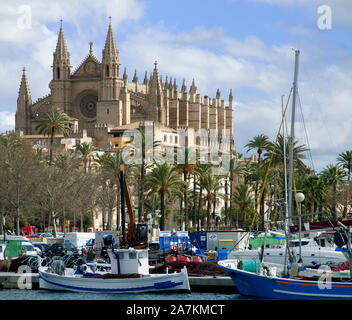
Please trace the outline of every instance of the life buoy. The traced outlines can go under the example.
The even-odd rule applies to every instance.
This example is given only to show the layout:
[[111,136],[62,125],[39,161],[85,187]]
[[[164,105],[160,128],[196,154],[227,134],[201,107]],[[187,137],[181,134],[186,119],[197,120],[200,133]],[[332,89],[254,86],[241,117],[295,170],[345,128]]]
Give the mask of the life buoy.
[[173,245],[173,251],[175,252],[179,251],[177,249],[177,246],[175,245]]
[[182,243],[183,250],[186,250],[187,248],[187,243],[185,242]]

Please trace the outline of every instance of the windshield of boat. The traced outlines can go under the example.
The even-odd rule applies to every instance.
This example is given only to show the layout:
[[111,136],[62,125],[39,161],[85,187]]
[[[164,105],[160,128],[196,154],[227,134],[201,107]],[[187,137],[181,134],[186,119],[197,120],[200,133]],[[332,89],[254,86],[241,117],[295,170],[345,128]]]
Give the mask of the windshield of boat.
[[[300,243],[299,245],[299,241],[290,241],[289,246],[290,247],[299,247]],[[301,241],[301,246],[304,246],[309,244],[311,242],[307,241]]]

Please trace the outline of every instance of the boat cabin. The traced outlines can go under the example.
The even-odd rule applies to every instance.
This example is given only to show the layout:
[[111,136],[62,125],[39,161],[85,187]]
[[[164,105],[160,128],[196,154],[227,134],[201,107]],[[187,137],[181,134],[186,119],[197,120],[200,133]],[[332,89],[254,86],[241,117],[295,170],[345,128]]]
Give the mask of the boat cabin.
[[[301,241],[301,246],[304,247],[310,246],[311,247],[320,247],[333,248],[335,247],[334,243],[330,238],[326,237],[317,237],[315,238],[302,238]],[[289,242],[289,246],[290,248],[295,247],[299,247],[299,240],[290,240]]]
[[149,274],[149,270],[148,249],[135,249],[131,248],[129,249],[108,249],[108,254],[111,261],[111,274],[130,274],[134,273],[138,274],[147,275]]

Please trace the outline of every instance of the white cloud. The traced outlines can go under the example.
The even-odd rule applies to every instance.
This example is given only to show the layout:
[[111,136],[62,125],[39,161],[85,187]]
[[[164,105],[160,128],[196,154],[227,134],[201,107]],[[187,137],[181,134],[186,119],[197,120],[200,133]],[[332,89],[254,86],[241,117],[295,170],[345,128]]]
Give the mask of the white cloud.
[[13,130],[15,125],[15,113],[10,112],[6,111],[0,111],[0,133],[3,133],[8,130]]
[[131,35],[121,44],[121,61],[127,65],[130,75],[135,67],[140,72],[147,70],[152,70],[154,60],[158,60],[160,73],[173,77],[177,77],[179,85],[184,77],[189,85],[194,77],[201,94],[214,95],[217,88],[222,88],[228,92],[230,88],[237,89],[245,87],[269,93],[274,92],[288,84],[286,80],[286,74],[280,67],[288,65],[289,57],[286,51],[290,51],[290,46],[280,47],[276,46],[268,47],[256,37],[249,37],[242,40],[226,37],[220,28],[207,29],[203,27],[199,27],[187,32],[173,33],[165,31],[163,25],[141,29]]

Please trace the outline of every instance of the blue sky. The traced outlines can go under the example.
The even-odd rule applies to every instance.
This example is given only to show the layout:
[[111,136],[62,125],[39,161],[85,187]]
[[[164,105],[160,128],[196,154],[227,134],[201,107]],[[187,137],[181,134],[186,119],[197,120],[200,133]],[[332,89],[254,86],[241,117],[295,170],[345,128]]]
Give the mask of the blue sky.
[[[90,0],[61,1],[57,0],[43,1],[1,0],[0,9],[0,132],[14,128],[14,115],[22,68],[26,67],[33,101],[49,93],[48,83],[51,79],[52,54],[55,48],[61,16],[72,65],[74,70],[89,52],[89,41],[93,41],[95,56],[100,60],[110,14],[122,66],[127,68],[130,80],[136,68],[140,80],[143,80],[145,71],[152,72],[154,60],[158,60],[159,71],[163,76],[176,77],[180,87],[184,78],[189,88],[193,77],[201,94],[214,97],[218,87],[223,99],[227,100],[230,87],[233,91],[235,100],[234,122],[236,150],[246,155],[245,144],[255,135],[263,133],[274,139],[280,123],[281,95],[288,95],[293,79],[294,55],[292,48],[301,49],[299,84],[300,97],[307,135],[304,130],[300,108],[297,117],[296,135],[301,143],[310,143],[314,167],[318,172],[329,163],[334,163],[339,153],[352,148],[350,119],[352,115],[352,67],[350,34],[352,30],[352,0],[228,0],[214,1],[108,0],[99,2]],[[321,5],[330,6],[332,15],[332,30],[319,30],[317,23],[320,16],[317,11]],[[31,26],[25,29],[20,25],[24,10],[30,11]]]

